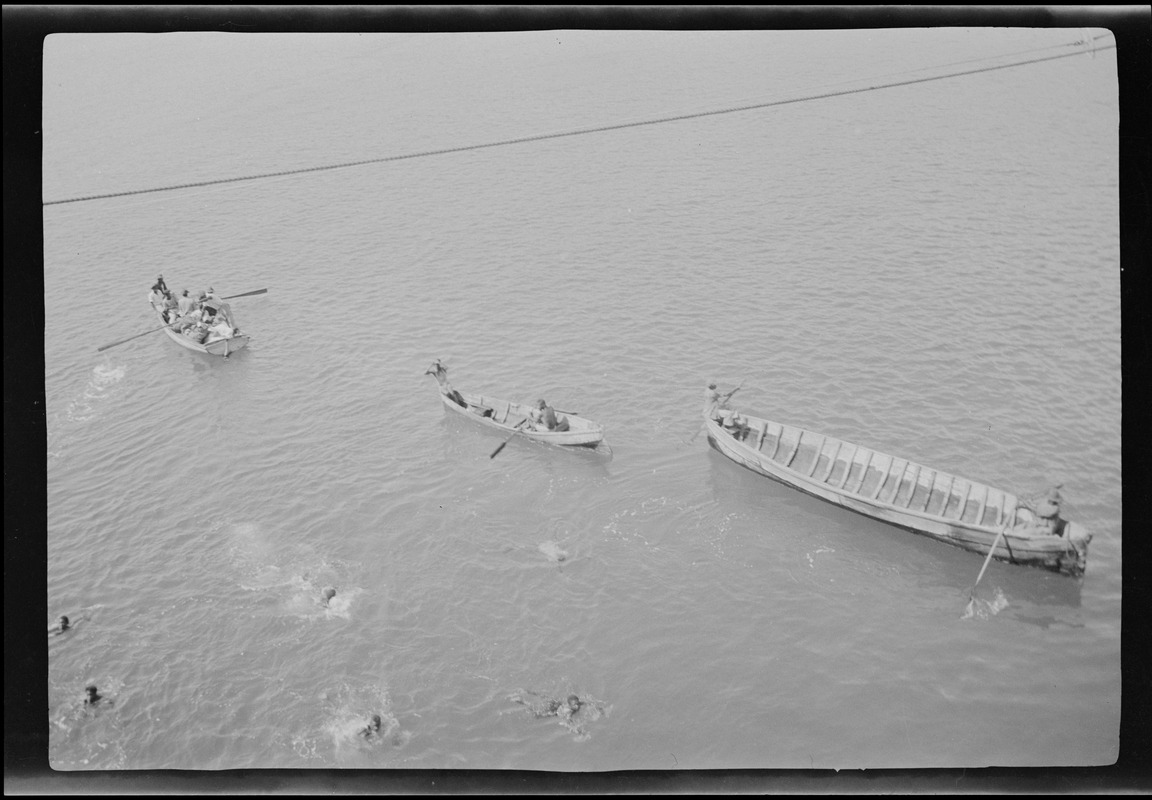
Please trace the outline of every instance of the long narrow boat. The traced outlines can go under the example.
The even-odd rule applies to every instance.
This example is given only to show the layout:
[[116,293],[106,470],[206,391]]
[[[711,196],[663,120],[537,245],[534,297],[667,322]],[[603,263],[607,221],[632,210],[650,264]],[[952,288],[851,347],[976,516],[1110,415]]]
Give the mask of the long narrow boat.
[[[227,358],[230,354],[243,348],[249,343],[251,337],[246,334],[234,333],[231,337],[222,339],[210,339],[203,343],[199,343],[169,326],[165,326],[164,331],[169,337],[185,348],[199,352],[220,356]],[[164,316],[160,311],[156,311],[157,317],[161,324],[165,324]]]
[[[446,369],[437,362],[426,372],[437,378],[440,390],[439,395],[445,409],[464,416],[484,426],[501,432],[510,436],[514,433],[535,441],[559,446],[595,448],[604,440],[604,426],[585,418],[557,412],[567,420],[569,429],[565,431],[540,429],[530,430],[523,425],[529,414],[530,406],[485,395],[456,392],[446,381]],[[454,397],[464,401],[462,406]]]
[[1076,523],[1057,518],[1054,530],[1012,493],[826,435],[739,413],[749,427],[746,436],[739,439],[716,418],[714,404],[707,404],[703,415],[710,445],[735,462],[755,472],[809,494],[867,516],[985,555],[995,546],[993,558],[1010,563],[1037,566],[1075,576],[1083,575],[1091,534]]

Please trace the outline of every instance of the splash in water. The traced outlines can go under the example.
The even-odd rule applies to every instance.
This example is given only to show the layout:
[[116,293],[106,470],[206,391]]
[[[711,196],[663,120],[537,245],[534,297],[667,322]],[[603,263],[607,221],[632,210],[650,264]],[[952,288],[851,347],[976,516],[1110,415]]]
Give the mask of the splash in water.
[[573,692],[563,693],[557,698],[531,690],[520,690],[508,696],[508,700],[524,706],[537,719],[556,719],[558,723],[572,733],[577,741],[585,741],[591,737],[587,725],[607,716],[611,708],[590,695],[579,695]]
[[569,558],[569,553],[558,545],[555,541],[545,541],[538,546],[538,550],[550,561],[557,563],[561,563],[565,561]]
[[970,619],[974,617],[985,620],[1000,613],[1003,609],[1007,608],[1009,604],[1001,589],[998,588],[990,601],[973,598],[960,619]]

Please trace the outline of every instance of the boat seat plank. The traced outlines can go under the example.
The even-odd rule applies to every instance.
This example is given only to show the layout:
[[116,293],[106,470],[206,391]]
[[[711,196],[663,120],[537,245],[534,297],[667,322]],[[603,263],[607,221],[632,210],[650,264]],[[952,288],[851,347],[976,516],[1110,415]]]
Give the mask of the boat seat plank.
[[[955,481],[955,475],[949,475],[947,483],[943,485],[947,486],[942,492],[941,498],[941,503],[938,509],[934,511],[927,511],[927,513],[943,518],[946,509],[952,494],[953,485]],[[929,502],[929,507],[933,504]]]
[[843,446],[843,441],[837,440],[836,448],[831,457],[829,458],[827,467],[821,479],[822,483],[827,483],[836,463],[836,461]]
[[[879,495],[884,486],[888,481],[894,471],[896,460],[894,457],[889,457],[889,462],[887,467],[869,498],[875,500]],[[896,484],[899,485],[899,478],[897,478]]]
[[775,442],[772,451],[768,456],[770,460],[775,460],[781,442],[784,436],[784,429],[782,425],[779,432],[775,438]]
[[762,447],[763,443],[768,427],[767,421],[762,421],[758,431],[758,434],[756,446],[756,450],[759,451]]
[[875,455],[875,451],[869,451],[868,459],[864,461],[859,476],[854,485],[854,489],[850,490],[853,494],[859,494],[862,488],[870,466]]
[[918,510],[922,513],[925,513],[929,502],[931,499],[936,480],[937,473],[934,471],[931,477],[927,482],[926,489],[923,502],[919,504]]
[[973,523],[978,525],[981,524],[983,518],[989,491],[989,486],[985,485],[982,487],[984,491],[979,494],[980,498],[977,504],[975,512],[972,519]]
[[813,459],[809,469],[806,472],[807,476],[811,477],[815,472],[820,460],[827,437],[826,436],[822,436],[819,443],[816,447],[813,455]]
[[785,467],[790,467],[800,448],[803,436],[803,431],[800,431],[797,436],[796,440],[787,458],[782,462]]
[[969,482],[968,486],[964,491],[962,497],[958,494],[957,510],[955,519],[959,521],[963,519],[964,513],[970,500],[972,492],[975,487],[972,483]]
[[[906,484],[908,487],[908,494],[903,503],[900,503],[901,507],[907,508],[911,502],[914,495],[916,487],[918,483],[920,474],[922,468],[919,464],[915,464],[912,479]],[[897,491],[890,502],[894,505],[898,504],[899,494],[902,489],[898,486]]]
[[845,469],[843,474],[837,482],[836,488],[843,488],[851,471],[852,466],[855,462],[855,456],[858,450],[858,446],[853,446],[853,449],[850,455],[845,458]]

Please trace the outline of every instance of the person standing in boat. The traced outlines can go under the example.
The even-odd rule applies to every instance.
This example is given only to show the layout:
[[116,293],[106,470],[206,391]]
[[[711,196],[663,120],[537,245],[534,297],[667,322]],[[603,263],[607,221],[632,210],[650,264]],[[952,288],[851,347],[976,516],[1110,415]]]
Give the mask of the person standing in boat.
[[714,419],[721,419],[720,411],[724,411],[729,409],[728,403],[733,395],[741,388],[739,386],[723,396],[718,391],[716,381],[713,380],[708,382],[705,395],[706,395],[705,404],[709,416]]
[[165,290],[163,294],[165,299],[163,300],[165,321],[170,323],[175,322],[179,315],[178,306],[178,302],[171,292]]
[[182,317],[190,313],[195,308],[195,301],[189,294],[189,290],[185,288],[177,302],[179,315]]
[[447,369],[442,365],[441,360],[437,358],[425,373],[433,376],[437,381],[443,394],[463,408],[467,408],[467,404],[462,395],[452,387],[447,378]]

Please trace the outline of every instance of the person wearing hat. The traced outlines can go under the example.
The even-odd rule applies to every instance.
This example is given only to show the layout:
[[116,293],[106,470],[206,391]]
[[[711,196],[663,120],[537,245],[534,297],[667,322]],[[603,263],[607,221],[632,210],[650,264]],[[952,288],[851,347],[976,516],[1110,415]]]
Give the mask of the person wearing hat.
[[195,305],[195,301],[189,294],[189,290],[185,288],[182,292],[180,297],[177,302],[179,315],[184,316],[191,312]]

